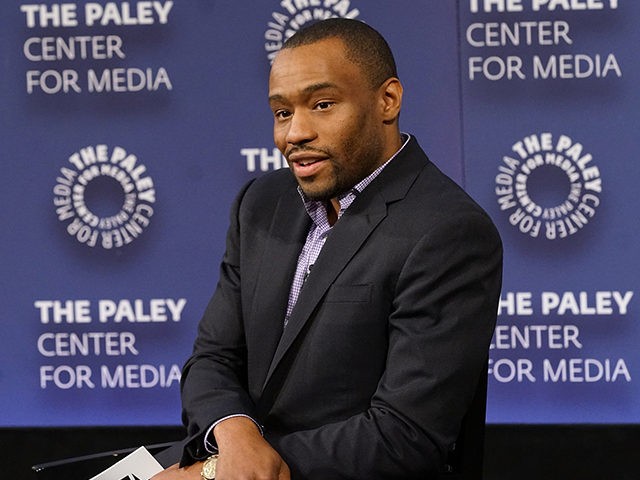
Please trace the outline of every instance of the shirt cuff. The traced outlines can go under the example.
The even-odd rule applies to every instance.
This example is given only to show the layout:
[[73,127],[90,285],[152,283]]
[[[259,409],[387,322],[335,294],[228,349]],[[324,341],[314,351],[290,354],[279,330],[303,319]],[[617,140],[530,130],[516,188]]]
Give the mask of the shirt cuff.
[[212,454],[218,453],[218,450],[213,433],[213,429],[220,423],[228,419],[238,417],[242,417],[250,419],[257,427],[261,435],[263,435],[263,429],[261,425],[255,420],[251,417],[245,414],[233,414],[222,418],[213,423],[208,429],[204,437],[204,446],[206,451]]

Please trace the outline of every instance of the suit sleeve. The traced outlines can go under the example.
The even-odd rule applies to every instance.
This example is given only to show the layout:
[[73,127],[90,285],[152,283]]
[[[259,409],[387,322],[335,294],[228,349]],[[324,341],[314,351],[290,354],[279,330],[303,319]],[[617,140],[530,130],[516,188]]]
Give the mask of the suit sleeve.
[[208,452],[204,448],[204,435],[214,421],[230,415],[242,414],[255,418],[254,405],[247,392],[246,377],[246,346],[242,318],[242,312],[240,296],[240,240],[238,215],[242,199],[249,185],[248,183],[237,197],[232,209],[229,229],[227,233],[226,248],[220,269],[218,285],[199,324],[193,352],[183,368],[181,380],[182,417],[187,429],[188,437],[181,464],[187,464],[207,456]]
[[500,239],[491,221],[483,213],[475,212],[448,216],[418,241],[405,262],[396,285],[391,313],[388,321],[389,345],[385,370],[367,411],[336,423],[280,436],[265,434],[290,466],[294,477],[307,480],[324,479],[423,479],[440,468],[447,449],[456,438],[461,421],[470,404],[479,378],[487,361],[488,349],[495,323],[501,283],[502,251]]

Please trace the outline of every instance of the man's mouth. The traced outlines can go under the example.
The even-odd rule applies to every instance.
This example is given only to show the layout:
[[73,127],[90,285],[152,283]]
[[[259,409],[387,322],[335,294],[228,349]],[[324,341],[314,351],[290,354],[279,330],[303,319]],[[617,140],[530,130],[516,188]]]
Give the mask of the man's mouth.
[[304,160],[302,161],[294,162],[303,167],[316,163],[316,162],[320,160]]
[[323,163],[327,158],[326,156],[315,153],[311,154],[310,152],[300,152],[291,154],[288,159],[296,176],[301,177],[305,177],[314,175],[318,173],[322,167]]

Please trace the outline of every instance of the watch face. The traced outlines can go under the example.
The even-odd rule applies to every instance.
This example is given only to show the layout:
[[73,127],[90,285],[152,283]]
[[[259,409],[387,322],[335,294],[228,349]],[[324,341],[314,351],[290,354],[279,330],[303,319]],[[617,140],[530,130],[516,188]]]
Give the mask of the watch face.
[[209,480],[215,480],[216,465],[218,457],[219,456],[215,455],[206,460],[202,468],[201,475],[204,479]]

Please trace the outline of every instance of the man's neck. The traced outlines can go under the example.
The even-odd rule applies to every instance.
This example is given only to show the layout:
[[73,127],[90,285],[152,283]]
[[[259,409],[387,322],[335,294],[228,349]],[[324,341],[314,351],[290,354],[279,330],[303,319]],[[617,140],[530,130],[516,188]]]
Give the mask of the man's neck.
[[[339,217],[339,213],[342,207],[338,198],[335,197],[324,203],[327,215],[327,218],[329,225],[333,226]],[[398,132],[397,143],[394,144],[394,148],[388,156],[386,160],[381,164],[381,166],[388,162],[397,155],[400,150],[408,140],[408,135],[403,136],[400,132]]]
[[341,207],[339,202],[337,198],[333,198],[326,202],[325,206],[327,214],[327,218],[329,225],[333,226],[337,220],[339,212]]

